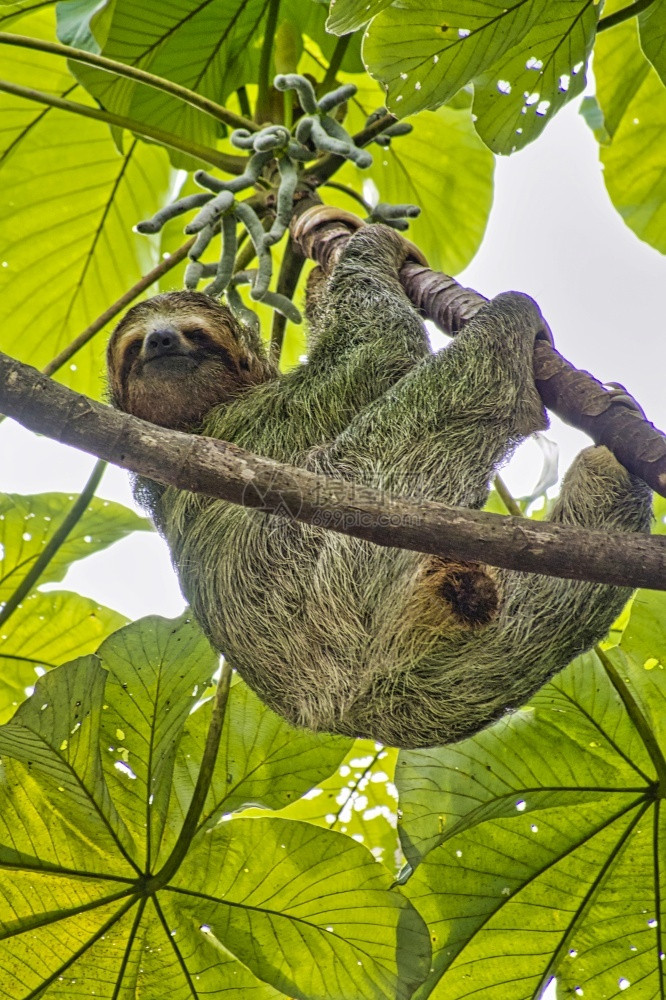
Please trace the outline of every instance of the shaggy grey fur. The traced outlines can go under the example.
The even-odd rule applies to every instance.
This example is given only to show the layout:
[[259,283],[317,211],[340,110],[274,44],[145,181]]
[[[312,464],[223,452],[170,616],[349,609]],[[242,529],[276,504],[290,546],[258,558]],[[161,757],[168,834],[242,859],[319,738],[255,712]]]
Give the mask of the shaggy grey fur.
[[[399,747],[423,747],[461,740],[521,705],[571,659],[603,637],[630,594],[630,590],[443,561],[408,551],[388,549],[291,520],[176,490],[143,483],[142,490],[169,543],[185,594],[215,647],[222,651],[267,704],[297,726],[370,738]],[[308,303],[313,337],[307,364],[253,388],[208,413],[202,431],[261,454],[402,495],[479,508],[486,499],[490,476],[520,440],[548,423],[532,375],[532,348],[544,325],[537,306],[526,296],[510,292],[490,302],[447,349],[431,355],[423,325],[405,295],[397,275],[406,252],[401,238],[384,226],[366,226],[351,238],[329,282],[318,281]],[[651,493],[643,483],[629,475],[605,448],[589,448],[579,456],[565,480],[552,521],[625,531],[648,531]]]

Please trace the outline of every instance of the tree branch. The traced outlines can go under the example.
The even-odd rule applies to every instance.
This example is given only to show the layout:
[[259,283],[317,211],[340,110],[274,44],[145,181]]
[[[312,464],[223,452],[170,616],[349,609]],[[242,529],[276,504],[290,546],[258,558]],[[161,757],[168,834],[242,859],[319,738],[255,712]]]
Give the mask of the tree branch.
[[28,366],[0,354],[0,410],[30,429],[88,452],[155,481],[270,512],[289,513],[296,519],[386,546],[397,547],[458,560],[479,560],[493,565],[573,579],[666,590],[666,537],[596,531],[448,507],[431,501],[387,497],[382,492],[343,480],[332,479],[253,455],[230,443],[165,429],[105,407],[50,380]]

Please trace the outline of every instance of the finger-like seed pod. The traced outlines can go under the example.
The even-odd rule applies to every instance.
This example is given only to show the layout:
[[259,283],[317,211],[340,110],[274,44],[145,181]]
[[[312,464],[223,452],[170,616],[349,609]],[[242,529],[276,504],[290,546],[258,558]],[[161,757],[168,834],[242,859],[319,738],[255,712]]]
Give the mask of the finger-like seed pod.
[[234,195],[230,191],[226,190],[221,192],[208,202],[189,224],[185,228],[185,234],[194,234],[199,232],[204,228],[214,223],[219,216],[230,209],[234,202]]
[[257,254],[258,266],[257,275],[251,293],[251,297],[258,300],[262,298],[268,288],[272,274],[272,263],[270,254],[264,243],[265,234],[260,221],[253,209],[246,203],[240,202],[235,207],[236,216],[246,229],[253,243]]
[[330,112],[334,107],[345,102],[355,95],[357,91],[357,87],[352,84],[347,84],[339,87],[325,95],[319,100],[318,105],[320,111],[324,113]]
[[231,143],[237,148],[249,150],[254,149],[254,140],[256,133],[251,132],[245,128],[240,128],[233,131],[230,136]]
[[237,224],[235,215],[230,214],[224,216],[221,221],[222,233],[222,249],[220,259],[217,266],[215,280],[205,289],[206,294],[217,297],[225,290],[232,276],[237,248]]
[[311,114],[315,113],[318,109],[315,93],[311,83],[307,78],[298,74],[280,74],[274,78],[274,85],[277,90],[282,91],[291,89],[296,90],[301,106],[306,113]]
[[159,232],[165,223],[171,219],[192,209],[204,205],[211,199],[211,195],[202,193],[187,196],[161,209],[151,218],[140,222],[134,227],[136,231],[142,234],[153,234]]
[[257,315],[245,305],[238,291],[233,285],[229,285],[226,291],[226,296],[229,307],[234,315],[251,330],[255,337],[260,337],[260,324]]
[[209,244],[215,232],[215,227],[211,225],[202,229],[188,253],[188,257],[192,260],[198,260]]
[[293,199],[298,180],[298,172],[295,166],[288,157],[283,157],[277,162],[281,177],[277,196],[276,217],[271,229],[264,237],[264,245],[269,246],[277,242],[282,236],[288,227],[293,211]]

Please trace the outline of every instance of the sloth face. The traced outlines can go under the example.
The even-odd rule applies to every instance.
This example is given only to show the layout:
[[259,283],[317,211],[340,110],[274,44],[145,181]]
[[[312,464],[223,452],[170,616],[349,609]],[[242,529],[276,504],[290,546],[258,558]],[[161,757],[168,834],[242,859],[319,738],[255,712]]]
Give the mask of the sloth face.
[[165,427],[193,431],[214,406],[229,401],[245,389],[266,379],[265,363],[249,350],[237,322],[229,310],[199,292],[176,292],[156,296],[133,307],[116,327],[109,342],[107,354],[110,400],[116,408]]

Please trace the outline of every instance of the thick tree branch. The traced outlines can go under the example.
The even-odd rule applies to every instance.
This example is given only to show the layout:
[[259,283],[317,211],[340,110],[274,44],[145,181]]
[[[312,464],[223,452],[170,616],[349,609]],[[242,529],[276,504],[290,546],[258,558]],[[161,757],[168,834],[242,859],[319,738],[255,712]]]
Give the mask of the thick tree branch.
[[[606,445],[627,469],[642,479],[655,491],[666,497],[666,436],[633,409],[617,404],[613,396],[590,374],[575,368],[544,340],[536,343],[534,353],[534,372],[536,385],[545,406],[566,422],[590,435],[594,443]],[[452,278],[413,261],[406,261],[400,272],[400,279],[409,298],[424,316],[432,320],[446,333],[455,336],[488,300],[474,290],[462,287]],[[337,209],[310,204],[311,212],[304,211],[304,200],[300,213],[292,222],[292,235],[307,256],[312,257],[327,271],[331,269],[360,220]]]
[[32,430],[81,449],[164,484],[168,484],[267,511],[289,512],[295,518],[386,546],[399,547],[458,560],[480,560],[495,565],[561,577],[666,590],[666,538],[595,531],[447,507],[433,502],[387,497],[380,492],[347,481],[328,478],[252,455],[229,443],[161,428],[98,404],[55,383],[28,366],[0,354],[0,410]]

